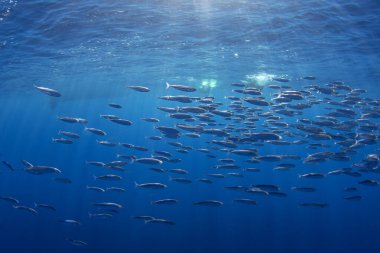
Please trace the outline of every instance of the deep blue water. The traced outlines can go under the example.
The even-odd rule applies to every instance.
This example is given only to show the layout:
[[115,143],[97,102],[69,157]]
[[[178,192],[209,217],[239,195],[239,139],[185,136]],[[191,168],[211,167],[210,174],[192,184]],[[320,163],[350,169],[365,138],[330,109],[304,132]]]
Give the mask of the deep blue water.
[[[359,170],[355,165],[369,154],[378,154],[379,120],[372,117],[369,123],[376,129],[368,131],[356,127],[346,132],[323,127],[326,131],[347,136],[364,133],[376,136],[376,144],[354,148],[349,161],[327,161],[315,164],[303,163],[308,154],[325,151],[340,152],[342,147],[337,140],[316,141],[300,135],[290,136],[280,133],[285,141],[308,140],[308,144],[281,146],[266,143],[262,146],[239,144],[237,149],[258,148],[258,155],[298,155],[302,160],[283,159],[279,162],[246,163],[248,158],[214,149],[211,141],[224,139],[201,133],[200,138],[188,138],[183,130],[179,139],[163,138],[157,142],[146,137],[161,135],[153,126],[173,126],[177,123],[200,124],[173,119],[156,107],[164,106],[177,108],[190,105],[158,99],[165,95],[189,95],[171,88],[165,90],[165,82],[185,84],[198,89],[189,96],[199,97],[214,96],[214,101],[223,103],[218,109],[233,111],[226,96],[246,97],[233,91],[232,82],[263,84],[263,98],[269,102],[279,90],[270,89],[268,85],[290,85],[292,90],[305,91],[307,85],[324,86],[338,79],[354,89],[367,90],[360,98],[380,99],[378,84],[380,77],[380,3],[376,1],[210,1],[24,1],[0,0],[0,160],[10,162],[15,172],[0,163],[0,196],[14,196],[24,206],[34,207],[34,202],[51,204],[57,211],[37,208],[38,214],[16,209],[7,201],[0,200],[0,236],[1,252],[242,252],[378,252],[380,245],[380,186],[371,187],[357,183],[366,179],[380,180],[378,173]],[[150,166],[135,163],[127,164],[124,172],[87,165],[86,161],[117,161],[116,153],[148,158],[157,150],[164,150],[181,159],[180,163],[165,162],[159,167],[166,169],[185,168],[189,173],[184,176],[167,172],[159,173],[149,170]],[[275,184],[287,197],[259,196],[242,191],[231,191],[223,187],[237,185],[248,186],[254,184]],[[325,100],[295,116],[282,116],[281,122],[296,124],[299,117],[317,121],[316,116],[329,114],[331,106]],[[116,202],[124,207],[110,219],[89,218],[89,213],[101,213],[92,205],[98,202]],[[61,174],[33,175],[26,172],[21,159],[36,165],[54,166],[62,170]],[[80,133],[81,137],[70,145],[52,142],[52,138],[62,137],[58,130]],[[128,143],[149,148],[146,152],[121,147],[106,147],[98,144],[96,140],[106,140],[117,143]],[[174,221],[176,225],[146,224],[132,216],[147,215]],[[220,158],[233,158],[241,168],[236,170],[219,170],[214,168]],[[354,118],[337,118],[339,122],[347,120],[357,121],[368,108],[379,111],[379,106],[364,104],[350,107],[357,113]],[[121,126],[101,118],[99,114],[113,114],[132,121],[132,126]],[[214,116],[217,125],[204,128],[244,127],[243,123]],[[167,184],[168,188],[161,190],[136,188],[134,183],[159,182]],[[58,90],[63,97],[53,98],[39,92],[32,85],[40,85]],[[219,207],[194,206],[192,202],[214,198],[225,203]],[[85,186],[124,187],[126,192],[94,192]],[[329,171],[349,167],[362,176],[326,175]],[[80,117],[88,120],[87,124],[70,124],[57,120],[58,116]],[[178,153],[175,147],[168,145],[169,141],[177,141],[193,148],[188,154]],[[120,175],[124,178],[117,182],[105,182],[93,178],[108,173]],[[270,128],[265,123],[266,118],[255,115],[259,120],[249,132],[261,132]],[[150,203],[161,198],[178,198],[178,205],[158,206]],[[318,172],[328,176],[321,179],[298,178],[299,174]],[[85,131],[85,127],[100,128],[108,133],[104,138]],[[292,163],[297,166],[287,171],[272,170],[278,163]],[[142,94],[126,87],[132,85],[142,85],[150,88],[150,92]],[[257,200],[257,205],[246,205],[234,202],[236,198],[251,198]],[[305,193],[291,190],[295,186],[315,187],[317,192]],[[315,100],[326,98],[339,102],[342,98],[314,92]],[[328,203],[325,208],[299,206],[306,202]],[[170,177],[185,177],[193,180],[190,184],[174,182]],[[317,149],[306,148],[309,143],[323,143],[331,146]],[[74,219],[82,222],[79,226],[62,223],[61,219]],[[86,246],[73,246],[65,238],[84,241]],[[68,178],[73,183],[65,184],[55,181],[56,176]],[[347,201],[344,196],[361,195],[361,201]],[[143,117],[160,118],[160,123],[144,122]],[[301,133],[295,127],[276,129],[292,133]],[[208,177],[212,172],[225,174],[223,179]],[[290,82],[276,82],[270,77],[286,77]],[[358,187],[357,193],[344,192],[344,187]],[[198,178],[210,178],[213,184],[199,183]],[[209,149],[215,159],[196,149]],[[119,103],[123,109],[110,108],[108,103]],[[240,172],[244,177],[231,177],[230,172]],[[250,172],[243,169],[257,167],[261,172]],[[316,80],[303,80],[302,76],[315,76]],[[261,83],[257,76],[268,79]],[[240,132],[229,131],[233,137]],[[194,100],[191,106],[200,105]]]

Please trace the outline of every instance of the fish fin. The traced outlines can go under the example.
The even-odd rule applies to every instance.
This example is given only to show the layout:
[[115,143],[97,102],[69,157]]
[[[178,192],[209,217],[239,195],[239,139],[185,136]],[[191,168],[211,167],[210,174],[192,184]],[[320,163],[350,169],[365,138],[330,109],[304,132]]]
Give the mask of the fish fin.
[[135,188],[139,187],[139,185],[135,180],[134,182]]
[[30,168],[34,166],[29,162],[25,160],[22,160],[22,164],[23,163],[25,168]]
[[170,87],[170,85],[167,81],[166,83],[166,89],[169,89]]

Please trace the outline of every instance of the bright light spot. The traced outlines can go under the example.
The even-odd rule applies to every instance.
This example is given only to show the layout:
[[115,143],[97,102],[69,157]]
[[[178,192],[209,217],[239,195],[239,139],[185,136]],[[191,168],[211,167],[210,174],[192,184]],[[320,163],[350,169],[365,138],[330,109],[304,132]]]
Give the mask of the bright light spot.
[[217,85],[217,80],[215,79],[202,79],[201,83],[201,87],[204,88],[211,88],[211,89],[216,87]]
[[274,75],[273,75],[265,73],[261,73],[257,74],[251,75],[246,75],[246,82],[254,86],[264,86],[276,76]]
[[234,56],[235,58],[239,58],[239,54],[237,53],[235,53]]

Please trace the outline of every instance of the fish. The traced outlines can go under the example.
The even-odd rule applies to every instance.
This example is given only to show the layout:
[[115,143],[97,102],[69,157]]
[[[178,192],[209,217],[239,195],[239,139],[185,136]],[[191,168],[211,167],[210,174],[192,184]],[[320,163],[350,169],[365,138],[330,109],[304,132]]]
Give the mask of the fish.
[[358,201],[362,200],[362,196],[358,195],[354,195],[352,196],[348,196],[344,197],[345,200],[354,201]]
[[371,179],[367,179],[365,180],[359,181],[358,183],[362,185],[371,186],[379,186],[380,184],[377,180]]
[[178,200],[177,199],[173,199],[167,198],[168,199],[163,199],[152,201],[151,204],[160,205],[169,205],[178,204]]
[[93,203],[94,206],[99,207],[113,208],[117,209],[121,209],[123,206],[120,204],[115,203],[111,202],[99,202],[97,203]]
[[58,119],[64,122],[69,123],[77,123],[84,124],[88,123],[88,120],[83,118],[68,117],[66,116],[57,116]]
[[212,184],[214,182],[212,180],[205,178],[201,178],[197,180],[197,181],[208,184]]
[[71,219],[62,219],[58,220],[58,222],[67,224],[71,225],[80,226],[81,224],[81,222],[77,220]]
[[139,220],[144,220],[144,221],[156,219],[152,216],[142,215],[138,216],[132,216],[132,218]]
[[203,206],[218,207],[223,205],[223,202],[216,200],[202,200],[204,201],[199,201],[193,202],[193,205],[199,206]]
[[64,131],[60,130],[59,129],[58,134],[65,135],[67,137],[75,139],[79,139],[80,137],[80,135],[76,133],[72,132]]
[[85,241],[73,239],[71,238],[65,238],[65,240],[69,242],[71,244],[77,246],[86,246],[87,244]]
[[177,224],[173,221],[168,220],[164,219],[152,218],[154,219],[149,219],[144,221],[146,225],[147,224],[161,224],[173,225]]
[[52,211],[56,212],[58,210],[53,206],[48,204],[38,203],[34,203],[35,208],[41,208]]
[[110,174],[105,174],[107,175],[95,176],[93,177],[97,180],[113,181],[118,181],[122,180],[122,177],[118,175]]
[[14,171],[15,171],[15,170],[11,163],[8,162],[4,160],[2,160],[2,162],[9,170]]
[[105,165],[105,163],[104,162],[94,161],[86,161],[86,164],[91,165],[98,167],[104,167]]
[[242,199],[234,199],[234,202],[239,203],[251,205],[257,205],[257,201],[252,199],[244,198],[240,198]]
[[105,192],[105,189],[101,188],[102,187],[92,186],[86,186],[86,189],[91,190],[98,192]]
[[125,192],[125,189],[120,187],[108,187],[107,186],[106,191],[121,192]]
[[273,77],[272,80],[279,82],[289,82],[289,79],[282,77]]
[[311,187],[291,187],[291,189],[296,191],[303,192],[315,192],[316,190],[315,188]]
[[142,118],[140,119],[147,122],[156,123],[160,122],[160,120],[156,118]]
[[261,189],[259,188],[258,188],[252,187],[254,188],[249,188],[245,190],[248,193],[259,195],[269,195],[269,192]]
[[108,219],[113,217],[113,215],[108,213],[89,213],[89,218],[92,219]]
[[17,205],[13,205],[13,208],[20,210],[23,210],[31,213],[37,215],[38,213],[35,209],[30,207]]
[[355,187],[345,187],[343,190],[347,192],[355,192],[359,190]]
[[61,138],[52,138],[52,142],[66,144],[72,144],[74,143],[71,139]]
[[151,90],[147,87],[143,86],[126,86],[131,89],[139,92],[145,92],[143,93],[148,92]]
[[117,145],[119,144],[108,141],[102,141],[96,140],[97,143],[104,146],[110,147],[114,147],[119,146]]
[[303,207],[315,207],[324,208],[328,206],[328,204],[327,203],[315,202],[303,202],[305,203],[301,203],[300,206]]
[[171,178],[168,180],[180,183],[185,183],[187,184],[192,183],[192,180],[187,178]]
[[121,109],[123,107],[119,104],[115,103],[109,103],[108,105],[113,108],[117,109]]
[[106,132],[100,129],[94,128],[87,128],[86,126],[85,131],[87,131],[93,133],[100,136],[106,136],[107,134]]
[[61,93],[56,90],[46,87],[34,85],[34,89],[35,88],[41,92],[47,95],[54,97],[60,97],[62,96]]
[[57,168],[49,166],[35,166],[30,163],[26,161],[24,161],[24,165],[26,165],[25,167],[25,171],[31,174],[38,175],[48,174],[55,173],[62,173],[61,170],[60,170]]
[[160,165],[164,162],[163,161],[155,158],[135,158],[137,159],[133,159],[133,162],[144,164],[151,165]]
[[116,119],[114,118],[112,119],[110,119],[110,121],[120,125],[130,126],[134,123],[126,119],[116,118]]
[[192,103],[193,101],[190,97],[181,95],[173,96],[167,95],[169,96],[163,96],[159,97],[160,99],[168,101],[171,101],[183,103]]
[[302,178],[324,178],[325,176],[324,174],[320,173],[308,173],[304,174],[301,174],[297,177]]
[[196,90],[196,88],[190,86],[174,84],[169,84],[167,81],[166,83],[166,89],[173,88],[180,91],[189,92],[195,92]]
[[3,200],[15,205],[18,205],[19,204],[19,200],[11,196],[0,196],[0,200]]
[[190,173],[186,170],[182,169],[168,169],[167,171],[172,173],[181,174],[188,174]]
[[167,188],[167,185],[160,183],[151,182],[138,184],[139,183],[135,182],[135,187],[139,188],[156,189],[163,189]]

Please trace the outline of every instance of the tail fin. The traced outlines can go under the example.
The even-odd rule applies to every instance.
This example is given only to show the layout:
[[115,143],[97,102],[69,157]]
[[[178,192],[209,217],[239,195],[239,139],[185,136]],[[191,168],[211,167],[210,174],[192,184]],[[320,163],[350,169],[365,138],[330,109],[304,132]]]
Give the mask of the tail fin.
[[34,166],[29,162],[25,160],[22,160],[22,164],[23,163],[25,168],[30,168]]
[[167,81],[166,83],[166,89],[169,89],[170,87],[170,85]]
[[135,188],[138,188],[139,186],[139,185],[135,180],[134,185],[135,183]]

